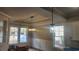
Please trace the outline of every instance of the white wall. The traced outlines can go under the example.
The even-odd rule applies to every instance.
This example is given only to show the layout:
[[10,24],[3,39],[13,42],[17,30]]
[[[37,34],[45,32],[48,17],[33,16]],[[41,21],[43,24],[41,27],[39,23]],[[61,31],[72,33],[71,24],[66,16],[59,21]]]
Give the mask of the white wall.
[[70,47],[71,46],[78,47],[79,45],[79,43],[77,42],[72,41],[74,42],[71,41],[74,40],[79,41],[79,17],[73,17],[69,19],[66,20],[70,20],[68,21],[64,21],[67,19],[63,18],[64,17],[57,15],[59,14],[55,14],[53,15],[54,23],[57,24],[62,25],[60,24],[64,25],[64,32],[65,38],[64,36],[65,42],[65,47]]
[[[73,45],[72,40],[79,40],[79,20],[78,22],[79,17],[74,17],[70,19],[67,19],[71,21],[65,21],[66,19],[61,16],[54,14],[54,18],[53,16],[54,20],[54,22],[55,24],[64,25],[64,37],[65,43],[65,47],[69,47]],[[75,20],[77,21],[74,21]],[[75,46],[75,45],[74,44],[74,46]]]
[[67,20],[65,18],[57,14],[53,14],[53,23],[56,24],[61,24],[65,22]]
[[65,29],[65,39],[66,47],[72,47],[70,46],[74,47],[78,47],[79,45],[79,43],[76,41],[79,41],[79,20],[78,22],[79,17],[73,17],[67,20],[70,20],[64,23]]
[[72,40],[79,40],[79,21],[75,21],[77,22],[71,22],[72,29],[70,30],[72,30],[72,34],[73,34]]
[[52,50],[52,41],[51,43],[52,40],[50,34],[49,29],[41,28],[37,28],[38,31],[37,32],[33,32],[33,37],[32,41],[33,39],[32,43],[33,42],[32,46],[35,48],[42,50],[48,50],[46,51],[51,50]]
[[[33,32],[33,42],[32,46],[35,48],[48,51],[51,50],[53,50],[53,41],[52,36],[49,30],[50,29],[43,28],[45,27],[36,28],[41,31],[39,32]],[[61,16],[57,14],[53,14],[54,25],[55,24],[59,24],[60,25],[64,23],[65,23],[65,18],[64,18]],[[50,24],[51,24],[51,23],[50,22]]]

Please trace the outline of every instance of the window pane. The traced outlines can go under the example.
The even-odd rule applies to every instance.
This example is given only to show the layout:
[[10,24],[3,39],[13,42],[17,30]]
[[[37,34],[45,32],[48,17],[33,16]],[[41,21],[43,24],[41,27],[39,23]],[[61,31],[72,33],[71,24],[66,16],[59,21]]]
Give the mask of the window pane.
[[64,46],[63,42],[64,44],[64,26],[54,26],[55,38],[55,45],[54,46],[59,48],[63,48]]
[[60,36],[60,33],[59,32],[55,32],[55,36]]
[[23,43],[27,42],[27,35],[26,37],[27,33],[27,28],[20,28],[20,42]]
[[62,42],[62,38],[60,37],[55,37],[55,47],[57,47],[62,48],[63,46]]
[[55,32],[55,36],[64,36],[64,32]]
[[3,21],[0,21],[0,43],[2,43],[3,39]]
[[3,39],[3,32],[0,28],[0,43],[2,43]]
[[18,28],[16,27],[10,27],[10,35],[9,40],[9,44],[14,44],[18,43]]

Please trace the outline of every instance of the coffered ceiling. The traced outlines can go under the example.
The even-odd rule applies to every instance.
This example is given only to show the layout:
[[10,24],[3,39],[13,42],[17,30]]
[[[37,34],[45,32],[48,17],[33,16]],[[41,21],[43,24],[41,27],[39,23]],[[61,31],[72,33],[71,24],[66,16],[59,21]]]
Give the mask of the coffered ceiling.
[[[44,22],[45,24],[47,23],[48,24],[48,22],[49,22],[49,24],[51,24],[51,12],[43,8],[40,8],[40,7],[0,7],[0,15],[2,15],[6,17],[9,19],[9,21],[18,21],[18,22],[26,22],[29,23],[29,24],[32,23],[33,24],[39,25],[39,23],[43,24]],[[49,21],[47,22],[47,21]],[[6,19],[6,18],[5,19]],[[46,22],[46,23],[45,23]],[[36,23],[37,23],[37,24]]]
[[[8,20],[14,22],[12,21],[17,22],[15,21],[20,22],[25,22],[29,24],[31,24],[35,26],[39,26],[48,25],[52,23],[52,18],[51,20],[52,16],[51,17],[52,13],[51,10],[52,12],[52,7],[0,7],[0,19],[2,20],[3,19],[7,20],[8,17]],[[56,13],[62,16],[68,20],[73,17],[77,17],[78,19],[79,15],[79,8],[77,7],[53,7],[53,13]]]

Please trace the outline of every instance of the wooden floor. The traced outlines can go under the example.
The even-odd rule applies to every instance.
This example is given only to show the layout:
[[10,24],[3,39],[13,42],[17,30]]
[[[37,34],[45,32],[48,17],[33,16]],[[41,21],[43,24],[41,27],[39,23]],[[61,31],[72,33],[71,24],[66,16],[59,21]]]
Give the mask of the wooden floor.
[[29,51],[41,51],[33,48],[29,48]]
[[38,50],[30,48],[29,51],[38,51]]

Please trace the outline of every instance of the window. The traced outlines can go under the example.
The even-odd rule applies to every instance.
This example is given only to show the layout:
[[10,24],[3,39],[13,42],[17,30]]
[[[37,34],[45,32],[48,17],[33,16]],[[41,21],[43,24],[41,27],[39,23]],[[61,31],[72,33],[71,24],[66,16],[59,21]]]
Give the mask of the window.
[[19,27],[10,27],[10,33],[9,40],[9,44],[13,44],[22,43],[26,43],[27,41],[27,28]]
[[9,40],[9,44],[14,44],[18,43],[18,27],[10,27],[10,35]]
[[54,46],[59,48],[63,48],[64,46],[64,26],[55,26],[53,27],[54,35],[54,40],[55,38],[54,42]]
[[0,21],[0,43],[4,42],[3,41],[3,21]]
[[27,33],[27,28],[20,28],[20,43],[28,42],[27,41],[27,35],[26,37]]

